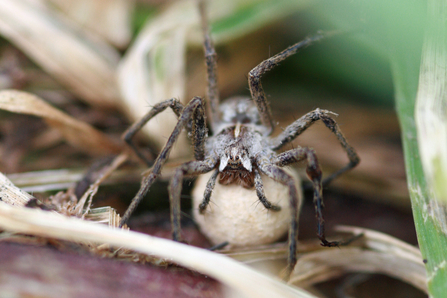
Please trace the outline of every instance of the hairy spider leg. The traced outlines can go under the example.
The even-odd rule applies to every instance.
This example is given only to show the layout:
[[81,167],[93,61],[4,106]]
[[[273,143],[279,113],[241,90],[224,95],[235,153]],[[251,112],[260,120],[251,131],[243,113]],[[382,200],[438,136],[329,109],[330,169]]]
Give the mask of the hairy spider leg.
[[[129,219],[131,215],[140,202],[147,193],[153,182],[157,179],[161,172],[161,168],[165,163],[174,144],[183,128],[187,126],[192,118],[192,125],[191,136],[193,140],[194,150],[196,157],[203,157],[204,145],[206,138],[206,127],[204,124],[204,115],[203,102],[200,97],[194,97],[184,108],[180,114],[179,119],[166,144],[156,159],[150,173],[142,179],[141,186],[138,192],[131,202],[120,222],[120,227],[122,227]],[[145,122],[139,121],[135,127],[142,126],[154,116],[170,106],[179,107],[175,102],[176,100],[170,99],[154,106],[154,107],[146,116],[150,115],[152,117],[144,117]]]
[[[325,221],[322,213],[324,206],[322,188],[322,172],[315,152],[313,149],[306,147],[298,147],[277,155],[275,159],[275,164],[281,167],[304,160],[307,160],[307,165],[306,172],[314,187],[314,196],[313,200],[314,202],[317,221],[317,235],[321,242],[321,245],[327,247],[335,247],[347,245],[363,235],[357,235],[345,241],[327,241],[325,234]],[[292,267],[287,270],[287,274],[290,274],[295,265],[293,264],[288,264]],[[296,253],[291,246],[289,253]]]
[[325,237],[324,219],[323,217],[322,210],[324,206],[322,192],[322,172],[315,152],[313,149],[306,147],[298,147],[277,155],[274,162],[277,165],[281,167],[304,160],[307,161],[306,173],[313,184],[314,192],[314,201],[315,209],[318,225],[318,236],[321,241],[323,246],[337,246],[340,242],[328,242]]
[[298,190],[293,177],[288,174],[282,169],[278,166],[274,164],[266,157],[261,157],[257,162],[259,170],[270,178],[288,187],[289,189],[289,200],[291,215],[291,220],[289,232],[289,252],[287,265],[286,269],[286,273],[284,279],[287,280],[289,279],[291,273],[297,262],[297,250],[298,236],[299,202]]
[[122,137],[126,143],[130,146],[140,159],[145,162],[147,166],[153,166],[153,159],[148,159],[140,150],[133,141],[133,138],[141,129],[148,121],[161,112],[163,112],[166,108],[170,107],[179,118],[184,107],[177,99],[171,98],[173,99],[166,100],[157,104],[142,118],[136,122],[123,133]]
[[169,186],[169,192],[171,216],[171,221],[173,240],[176,241],[181,241],[181,237],[180,232],[181,232],[180,219],[180,198],[182,186],[182,182],[184,175],[195,175],[204,174],[209,172],[214,169],[217,164],[218,160],[217,156],[208,156],[206,160],[200,161],[193,161],[182,164],[181,166],[177,168],[174,175],[171,179]]
[[349,159],[349,163],[344,167],[323,180],[323,186],[328,185],[331,181],[345,172],[355,167],[360,161],[360,160],[355,150],[347,141],[336,122],[328,115],[332,113],[326,110],[316,109],[308,113],[295,121],[285,129],[285,130],[272,140],[272,150],[278,150],[295,139],[299,135],[305,131],[309,127],[317,121],[320,120],[335,134],[342,147],[346,153]]
[[249,77],[248,81],[251,95],[258,109],[262,124],[269,129],[268,136],[273,132],[275,125],[272,118],[270,108],[261,83],[261,76],[272,69],[285,59],[297,53],[299,49],[307,46],[326,37],[327,35],[320,32],[313,36],[307,38],[289,47],[281,52],[270,58],[265,60],[259,64],[249,72]]
[[196,96],[192,101],[196,100],[198,103],[195,109],[193,109],[193,116],[189,115],[187,116],[192,124],[190,128],[188,133],[193,145],[194,156],[196,160],[200,161],[205,159],[205,143],[207,139],[208,135],[208,130],[206,125],[205,110],[204,103],[202,99]]
[[207,108],[207,114],[209,118],[209,122],[212,130],[214,131],[214,123],[219,122],[221,118],[220,114],[219,105],[219,93],[217,83],[217,55],[214,47],[213,42],[210,36],[210,28],[206,14],[206,4],[204,0],[200,0],[199,3],[199,11],[201,19],[201,24],[203,33],[204,41],[204,50],[207,73],[207,99],[208,103]]
[[[345,242],[336,241],[330,242],[326,240],[325,232],[324,219],[322,211],[324,207],[322,189],[323,185],[321,168],[314,150],[306,147],[300,147],[290,150],[276,156],[273,163],[278,166],[281,167],[307,159],[307,167],[306,171],[309,178],[312,182],[314,191],[314,202],[317,221],[317,234],[323,246],[331,247],[348,244],[354,240],[351,239]],[[336,177],[346,171],[352,168],[359,163],[359,158],[354,149],[349,145],[335,121],[328,115],[331,112],[323,110],[317,109],[308,113],[290,125],[278,136],[272,140],[272,149],[276,151],[286,144],[289,143],[310,126],[318,120],[322,120],[325,125],[334,133],[348,156],[349,160],[348,165],[330,176],[327,180],[329,182]],[[288,265],[286,271],[286,278],[287,280],[296,264],[297,256],[296,245],[298,230],[294,231],[298,225],[298,223],[293,222],[297,220],[292,214],[292,219],[291,228],[289,232],[289,254]],[[297,205],[292,197],[290,199],[293,206]],[[265,171],[263,167],[259,169]]]

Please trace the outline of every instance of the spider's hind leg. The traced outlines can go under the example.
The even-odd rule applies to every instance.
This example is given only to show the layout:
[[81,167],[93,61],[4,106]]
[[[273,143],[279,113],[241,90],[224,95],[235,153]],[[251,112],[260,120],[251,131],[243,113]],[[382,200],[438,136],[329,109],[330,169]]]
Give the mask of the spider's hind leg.
[[175,114],[179,117],[184,107],[177,99],[171,98],[173,99],[166,100],[157,104],[145,115],[138,121],[131,126],[123,133],[122,138],[133,150],[140,159],[145,162],[147,166],[152,166],[153,160],[149,159],[142,153],[140,148],[134,143],[133,138],[141,129],[145,124],[155,116],[169,107],[173,110]]
[[324,202],[323,201],[322,178],[322,172],[315,152],[313,149],[306,147],[298,147],[277,155],[275,159],[275,164],[282,167],[294,163],[304,160],[308,161],[307,162],[306,174],[313,184],[314,194],[313,199],[317,221],[317,235],[321,242],[321,246],[332,247],[346,245],[353,241],[353,239],[345,241],[327,241],[325,234],[325,221],[323,215]]
[[289,189],[289,202],[291,214],[291,219],[289,233],[289,249],[288,262],[284,278],[286,280],[288,280],[297,262],[298,229],[299,219],[300,197],[298,192],[298,188],[295,181],[292,176],[287,173],[277,165],[271,163],[271,161],[265,157],[258,160],[258,167],[261,172],[266,175],[270,178],[288,187]]
[[131,215],[146,194],[153,183],[160,175],[162,166],[164,165],[174,144],[178,138],[183,128],[188,127],[188,124],[192,122],[191,129],[191,138],[193,139],[194,151],[196,159],[204,159],[204,145],[206,138],[206,127],[204,123],[204,113],[203,102],[200,97],[195,97],[180,111],[181,104],[173,99],[162,102],[158,104],[140,121],[133,125],[126,135],[131,137],[148,121],[154,116],[170,106],[179,117],[179,120],[164,147],[156,159],[149,174],[142,179],[141,186],[138,192],[131,202],[120,222],[120,226],[123,226],[129,219]]

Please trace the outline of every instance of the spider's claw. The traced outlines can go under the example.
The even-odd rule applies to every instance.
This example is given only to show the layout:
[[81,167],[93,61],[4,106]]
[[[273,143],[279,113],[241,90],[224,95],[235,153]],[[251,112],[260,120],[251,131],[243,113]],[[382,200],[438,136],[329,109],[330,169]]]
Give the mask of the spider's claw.
[[202,204],[199,205],[199,212],[200,214],[204,214],[206,207],[206,205],[202,203]]
[[281,207],[276,205],[273,205],[273,203],[269,209],[273,211],[280,211],[281,209]]
[[202,202],[199,206],[199,212],[200,214],[204,214],[208,205],[208,203],[206,202]]
[[228,244],[229,246],[229,242],[227,241],[220,243],[209,248],[206,250],[214,251],[219,250],[227,246]]
[[343,242],[338,241],[334,241],[330,242],[324,239],[322,239],[320,245],[324,247],[338,247],[343,244],[341,243]]
[[288,283],[289,281],[294,268],[294,267],[293,267],[289,265],[281,271],[279,276],[284,282]]
[[334,241],[330,242],[325,239],[320,239],[321,241],[320,245],[326,247],[336,247],[345,246],[350,244],[355,241],[364,236],[364,234],[362,233],[352,237],[345,241]]
[[174,233],[173,231],[172,236],[173,241],[183,243],[187,243],[183,241],[182,240],[179,233],[175,232]]

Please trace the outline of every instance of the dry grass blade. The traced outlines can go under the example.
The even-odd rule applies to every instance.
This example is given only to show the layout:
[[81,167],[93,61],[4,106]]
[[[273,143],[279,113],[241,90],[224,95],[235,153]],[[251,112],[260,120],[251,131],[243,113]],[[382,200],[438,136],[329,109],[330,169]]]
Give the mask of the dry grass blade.
[[33,196],[18,188],[4,175],[0,172],[0,200],[10,205],[17,206],[24,206],[29,200],[33,198]]
[[37,96],[24,92],[13,90],[0,91],[0,109],[16,113],[38,116],[42,118],[51,126],[59,130],[68,143],[81,149],[89,153],[102,155],[109,154],[115,154],[120,152],[122,148],[110,139],[104,134],[85,123],[77,120],[51,106]]
[[50,237],[63,240],[79,242],[107,243],[113,246],[126,248],[150,255],[154,255],[213,277],[248,297],[316,297],[307,292],[291,287],[277,280],[273,279],[253,270],[242,264],[223,255],[172,241],[146,235],[139,233],[111,228],[75,218],[68,218],[61,215],[36,209],[13,207],[1,202],[0,207],[0,227],[5,230],[45,237]]
[[[20,233],[37,236],[76,242],[87,246],[97,254],[110,255],[111,246],[120,248],[112,254],[119,257],[145,259],[154,263],[153,257],[156,256],[170,262],[176,263],[215,278],[228,285],[237,294],[243,293],[247,297],[315,297],[301,290],[289,286],[279,281],[272,279],[220,254],[167,240],[116,228],[120,218],[113,209],[108,207],[91,210],[84,218],[97,222],[92,223],[76,218],[64,216],[55,212],[51,212],[19,206],[15,207],[0,201],[0,228],[13,233]],[[30,196],[16,187],[5,177],[1,175],[3,188],[7,186],[18,191],[19,196]],[[126,156],[117,157],[110,168],[118,165]],[[105,222],[109,227],[96,224]],[[129,250],[140,252],[143,256],[136,254]]]
[[105,224],[112,227],[119,227],[120,220],[120,216],[118,215],[114,209],[109,206],[105,207],[101,207],[92,209],[90,209],[89,213],[84,216],[86,220],[95,222]]
[[66,189],[73,186],[84,177],[84,171],[79,169],[58,169],[56,170],[49,170],[30,172],[8,174],[9,179],[16,185],[21,188],[25,191],[32,192],[42,192]]
[[356,271],[385,274],[404,281],[414,286],[427,293],[427,286],[425,269],[420,251],[416,248],[399,240],[385,234],[361,228],[345,227],[339,227],[339,231],[351,233],[355,235],[363,234],[362,241],[364,247],[354,247],[353,245],[329,250],[325,249],[302,255],[299,260],[291,278],[290,282],[300,286],[305,286],[319,282],[350,272]]
[[118,94],[115,81],[115,70],[119,57],[116,50],[98,38],[87,34],[83,34],[74,24],[69,22],[52,10],[38,1],[22,0],[2,0],[0,7],[0,34],[17,46],[57,80],[74,91],[82,98],[91,104],[104,107],[115,107],[118,103]]
[[87,29],[97,33],[119,48],[123,48],[129,43],[131,36],[130,18],[134,7],[134,1],[130,0],[110,0],[106,1],[100,0],[48,0],[56,5],[72,19]]
[[[8,176],[13,183],[25,191],[32,192],[44,192],[58,190],[63,190],[74,186],[75,184],[83,179],[87,169],[57,169],[55,170],[48,170],[28,172],[8,174]],[[141,174],[144,169],[136,168],[134,169],[115,170],[106,181],[104,181],[103,185],[120,184],[131,182],[139,182],[141,179]],[[170,175],[169,171],[166,175]],[[167,179],[165,175],[163,178]]]

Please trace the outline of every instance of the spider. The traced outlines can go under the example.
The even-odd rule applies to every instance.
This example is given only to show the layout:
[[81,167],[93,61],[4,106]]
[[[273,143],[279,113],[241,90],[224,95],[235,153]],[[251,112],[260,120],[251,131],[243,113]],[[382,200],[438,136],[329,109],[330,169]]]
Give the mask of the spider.
[[[322,212],[323,206],[322,188],[334,178],[356,166],[359,162],[359,158],[354,149],[350,146],[328,111],[317,109],[306,114],[291,124],[275,138],[271,136],[275,125],[271,113],[261,82],[262,76],[288,57],[295,54],[298,50],[322,39],[327,35],[321,32],[291,46],[283,51],[259,64],[249,72],[248,81],[252,98],[236,97],[228,99],[220,105],[216,72],[216,53],[210,35],[209,27],[205,11],[205,1],[200,0],[199,9],[204,39],[204,48],[207,71],[207,101],[195,96],[188,104],[184,105],[174,98],[158,103],[139,121],[134,124],[124,133],[123,138],[135,152],[147,165],[152,167],[149,173],[142,180],[140,189],[133,199],[122,219],[120,225],[124,225],[139,203],[159,176],[173,146],[182,130],[186,129],[193,146],[195,160],[183,164],[177,168],[169,184],[169,193],[173,239],[181,242],[180,211],[180,197],[183,177],[199,175],[212,172],[204,192],[203,199],[199,206],[199,212],[204,213],[210,202],[212,191],[217,180],[223,185],[237,183],[246,188],[255,188],[258,199],[265,208],[273,212],[281,210],[279,206],[271,203],[265,195],[261,173],[288,188],[291,217],[289,232],[289,256],[285,275],[289,276],[297,261],[297,247],[299,204],[299,189],[294,179],[283,167],[301,161],[307,161],[306,173],[313,186],[313,199],[315,207],[318,229],[317,234],[322,246],[333,247],[343,243],[338,241],[331,242],[326,239]],[[293,140],[319,119],[335,134],[349,159],[349,163],[323,181],[320,167],[315,151],[307,147],[299,147],[277,154],[278,150]],[[166,144],[157,157],[154,162],[146,158],[132,141],[134,135],[153,117],[169,107],[178,116],[178,121]],[[211,136],[208,137],[207,119]]]

